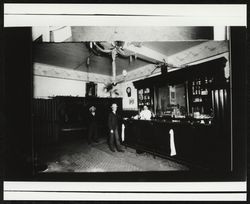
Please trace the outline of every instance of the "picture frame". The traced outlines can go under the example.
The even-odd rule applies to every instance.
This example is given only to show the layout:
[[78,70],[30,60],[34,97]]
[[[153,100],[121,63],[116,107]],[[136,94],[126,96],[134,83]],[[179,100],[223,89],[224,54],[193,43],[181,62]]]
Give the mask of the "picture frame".
[[97,84],[93,82],[90,82],[86,83],[86,92],[85,96],[88,97],[97,97]]

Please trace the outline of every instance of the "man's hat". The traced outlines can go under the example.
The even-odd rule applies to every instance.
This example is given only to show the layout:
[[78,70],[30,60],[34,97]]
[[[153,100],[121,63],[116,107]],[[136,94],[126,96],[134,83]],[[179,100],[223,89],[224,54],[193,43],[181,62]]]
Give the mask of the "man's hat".
[[92,105],[89,109],[89,111],[95,111],[97,109],[93,106]]
[[118,107],[116,103],[113,103],[111,106],[111,108],[114,107]]

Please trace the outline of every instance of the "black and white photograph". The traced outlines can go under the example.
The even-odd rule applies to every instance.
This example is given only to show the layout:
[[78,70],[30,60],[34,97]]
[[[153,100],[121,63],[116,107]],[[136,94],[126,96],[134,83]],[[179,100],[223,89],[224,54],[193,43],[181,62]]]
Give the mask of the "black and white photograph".
[[[52,25],[48,25],[17,26],[4,27],[5,45],[6,86],[10,92],[6,92],[8,108],[6,133],[10,136],[6,140],[5,181],[29,180],[33,181],[74,182],[178,182],[244,182],[246,178],[245,117],[244,87],[244,72],[246,64],[246,27],[225,25],[165,25],[113,25],[68,25]],[[15,79],[24,81],[25,85],[11,84]],[[23,140],[21,136],[11,136],[19,132],[26,135]],[[18,125],[11,125],[23,120],[27,119]],[[245,199],[243,194],[236,199]]]
[[[33,42],[32,48],[34,76],[34,135],[36,159],[48,167],[41,172],[100,172],[133,171],[191,171],[196,168],[200,171],[212,171],[217,170],[230,171],[232,167],[232,159],[230,155],[230,74],[228,28],[198,27],[73,27],[64,26],[55,28],[51,27],[32,28]],[[86,96],[92,96],[93,83],[97,84],[96,98],[85,97],[84,86],[88,86]],[[85,41],[88,36],[95,37],[99,41]],[[175,41],[165,41],[168,36],[176,36]],[[135,99],[136,103],[130,105],[129,98]],[[151,41],[136,41],[148,37]],[[103,41],[113,36],[113,41]],[[222,39],[216,40],[216,34]],[[133,40],[135,33],[138,38]],[[121,40],[131,38],[131,41]]]

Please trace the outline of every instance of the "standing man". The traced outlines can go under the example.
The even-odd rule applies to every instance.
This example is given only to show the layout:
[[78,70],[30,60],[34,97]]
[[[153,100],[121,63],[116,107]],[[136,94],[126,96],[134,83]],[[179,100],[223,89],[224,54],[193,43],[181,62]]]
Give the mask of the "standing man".
[[109,135],[110,133],[109,140],[109,146],[111,151],[114,152],[115,152],[115,145],[117,149],[117,151],[122,152],[124,152],[120,143],[120,140],[118,130],[118,125],[119,127],[118,120],[118,116],[116,112],[117,110],[117,104],[113,103],[111,107],[112,111],[109,115],[108,119]]
[[98,129],[96,117],[96,108],[93,106],[92,105],[89,109],[90,114],[89,115],[88,119],[89,124],[88,133],[88,144],[91,144],[92,142],[93,141],[97,143],[98,141],[98,134],[97,129]]

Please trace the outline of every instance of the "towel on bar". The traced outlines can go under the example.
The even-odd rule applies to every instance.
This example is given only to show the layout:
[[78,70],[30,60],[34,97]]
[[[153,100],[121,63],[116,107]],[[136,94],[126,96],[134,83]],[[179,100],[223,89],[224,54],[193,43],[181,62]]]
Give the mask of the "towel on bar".
[[122,128],[121,135],[122,143],[124,141],[125,137],[125,131],[124,133],[125,129],[125,125],[123,124],[122,123]]
[[170,135],[170,156],[175,156],[176,155],[176,151],[174,139],[174,133],[173,129],[170,129],[169,133]]

